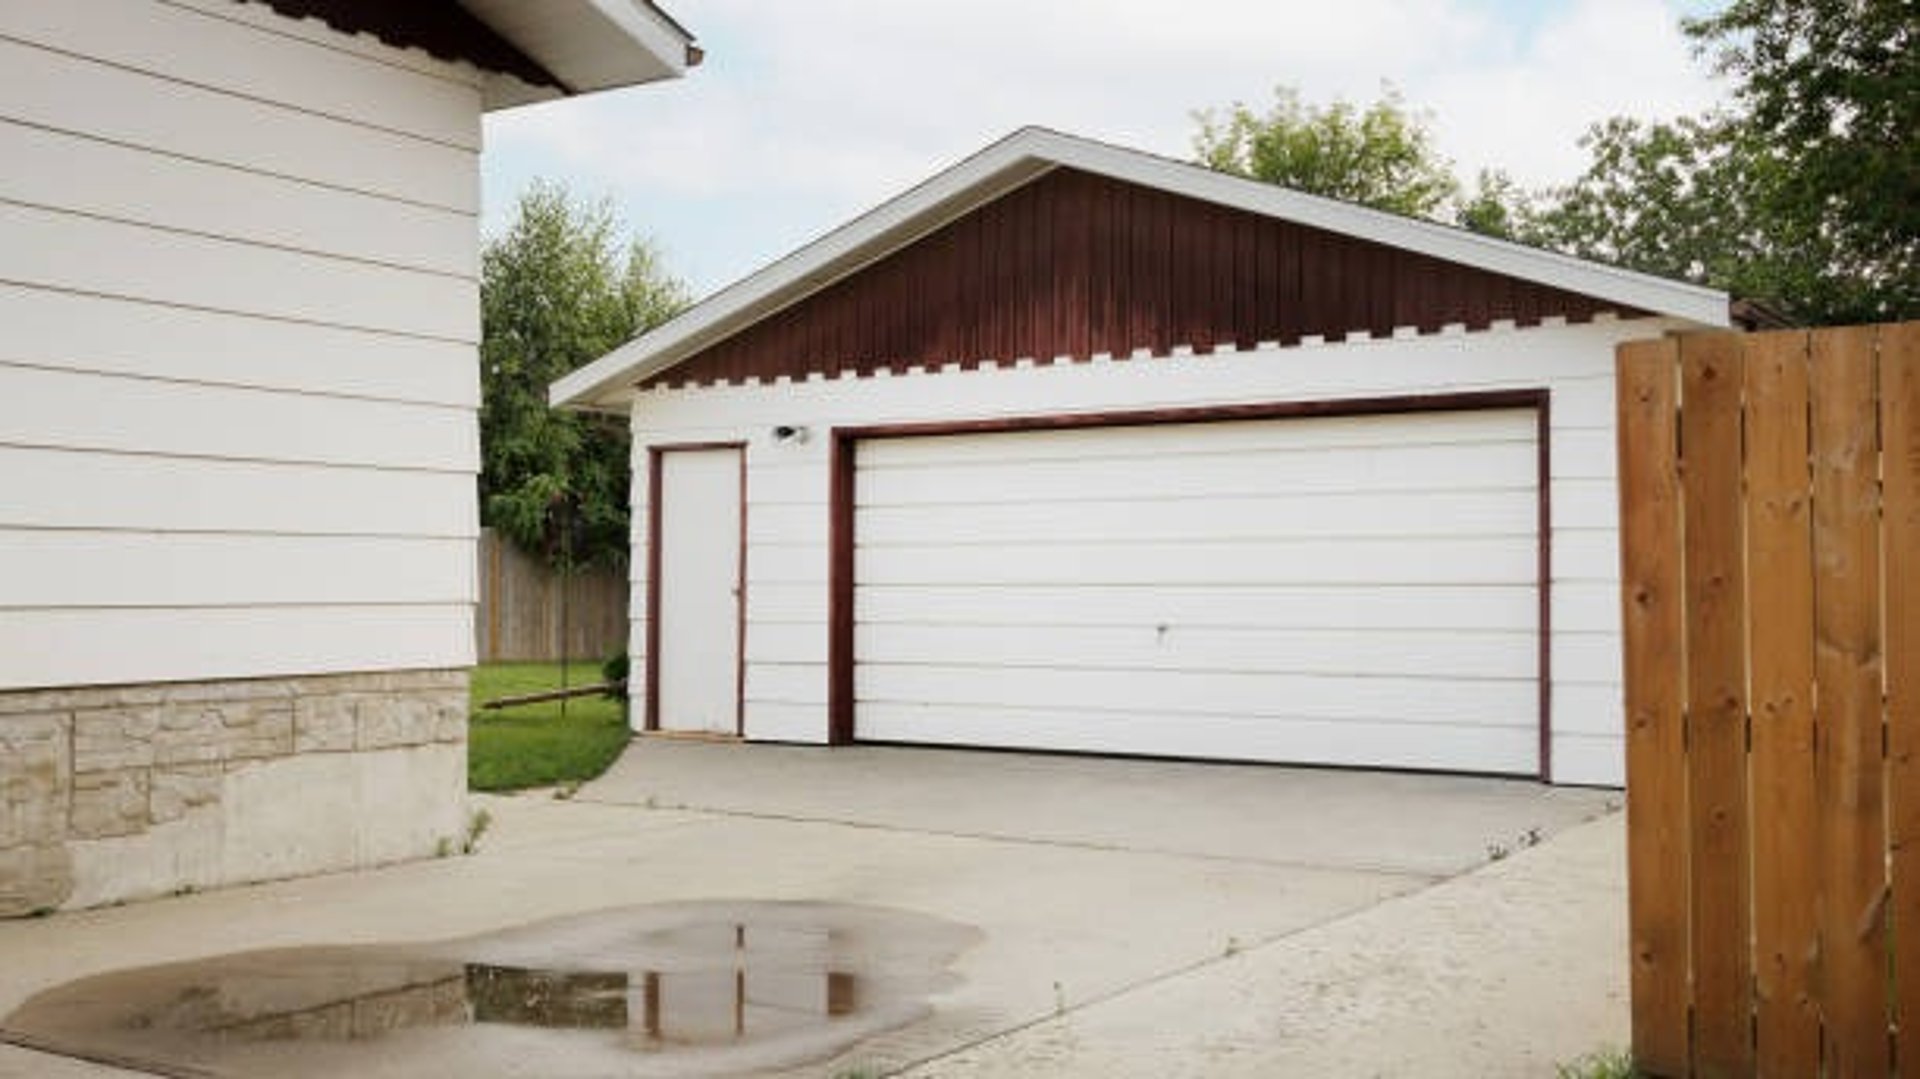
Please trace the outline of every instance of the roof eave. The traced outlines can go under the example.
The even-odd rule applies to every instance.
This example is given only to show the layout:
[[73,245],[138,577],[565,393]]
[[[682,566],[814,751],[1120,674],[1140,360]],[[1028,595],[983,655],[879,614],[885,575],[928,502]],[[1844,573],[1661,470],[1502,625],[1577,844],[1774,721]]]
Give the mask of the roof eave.
[[[681,77],[704,57],[689,31],[648,0],[460,0],[459,4],[551,74],[557,86],[534,85],[507,73],[489,73],[482,86],[483,108],[492,111],[572,95],[615,89]],[[624,43],[624,48],[610,48],[608,43]]]

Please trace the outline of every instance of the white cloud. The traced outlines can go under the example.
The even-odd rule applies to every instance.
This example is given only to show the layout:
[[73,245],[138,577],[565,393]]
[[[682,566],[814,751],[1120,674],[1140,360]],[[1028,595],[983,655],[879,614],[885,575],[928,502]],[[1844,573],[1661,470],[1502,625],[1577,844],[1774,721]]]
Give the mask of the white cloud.
[[1437,139],[1465,172],[1496,165],[1533,184],[1566,180],[1581,164],[1575,140],[1591,122],[1616,113],[1669,115],[1701,108],[1714,93],[1690,58],[1663,0],[1340,0],[857,0],[668,0],[668,7],[708,48],[708,61],[683,81],[507,112],[489,120],[489,217],[497,223],[510,188],[530,174],[558,176],[580,191],[611,193],[634,222],[663,240],[671,261],[705,290],[751,269],[1024,124],[1041,124],[1174,156],[1189,156],[1194,110],[1241,100],[1262,107],[1276,84],[1295,85],[1308,100],[1372,100],[1389,80],[1415,105],[1432,108]]

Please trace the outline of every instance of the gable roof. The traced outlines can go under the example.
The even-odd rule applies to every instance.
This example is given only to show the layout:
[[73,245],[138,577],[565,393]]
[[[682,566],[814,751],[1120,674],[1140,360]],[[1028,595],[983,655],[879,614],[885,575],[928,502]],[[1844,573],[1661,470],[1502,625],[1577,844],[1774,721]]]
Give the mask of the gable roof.
[[1728,299],[1724,292],[1595,263],[1438,224],[1391,214],[1045,129],[1026,127],[703,301],[683,313],[551,385],[550,400],[559,407],[602,408],[617,406],[641,383],[822,290],[1006,194],[1056,170],[1069,169],[1202,202],[1275,219],[1599,299],[1631,309],[1686,319],[1707,326],[1728,325]]
[[674,78],[699,63],[702,55],[689,33],[650,0],[260,0],[285,17],[318,19],[345,34],[367,33],[394,47],[419,49],[439,58],[469,62],[487,74],[482,85],[483,106],[490,110],[559,97]]

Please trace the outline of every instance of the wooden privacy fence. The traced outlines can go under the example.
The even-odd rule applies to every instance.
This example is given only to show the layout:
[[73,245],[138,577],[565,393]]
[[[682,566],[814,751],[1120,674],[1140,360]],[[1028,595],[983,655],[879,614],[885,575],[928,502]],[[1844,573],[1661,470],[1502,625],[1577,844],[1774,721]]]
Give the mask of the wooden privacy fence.
[[476,653],[480,662],[511,660],[558,660],[563,655],[597,662],[625,649],[628,632],[628,583],[624,572],[611,570],[575,571],[564,584],[559,573],[496,535],[491,529],[483,529],[478,547],[479,597],[475,623]]
[[1618,354],[1634,1055],[1645,1071],[1667,1076],[1920,1076],[1920,323],[1745,335],[1713,333],[1622,345]]

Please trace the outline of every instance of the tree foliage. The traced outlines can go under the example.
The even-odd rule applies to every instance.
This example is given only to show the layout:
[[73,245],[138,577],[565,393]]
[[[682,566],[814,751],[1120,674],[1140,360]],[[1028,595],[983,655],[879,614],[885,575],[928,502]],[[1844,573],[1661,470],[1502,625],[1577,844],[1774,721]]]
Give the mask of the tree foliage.
[[1731,0],[1719,13],[1682,23],[1697,45],[1734,84],[1729,105],[1705,114],[1663,122],[1617,117],[1593,126],[1583,139],[1589,164],[1566,185],[1529,192],[1499,172],[1482,172],[1469,192],[1430,144],[1426,114],[1408,110],[1393,92],[1367,109],[1304,106],[1292,90],[1280,89],[1275,107],[1263,117],[1237,103],[1223,118],[1202,112],[1194,149],[1210,167],[1666,276],[1702,281],[1813,324],[1920,318],[1920,9],[1913,0]]
[[558,560],[552,532],[555,513],[568,500],[577,505],[574,542],[577,563],[619,562],[628,547],[628,436],[624,421],[548,409],[548,384],[678,313],[689,301],[683,285],[665,273],[653,248],[643,240],[622,240],[622,226],[606,202],[579,203],[562,186],[538,181],[521,195],[511,229],[484,247],[481,260],[482,376],[480,501],[482,520],[522,548]]
[[1201,128],[1193,141],[1198,162],[1213,169],[1410,216],[1438,217],[1452,204],[1461,190],[1450,163],[1433,148],[1425,114],[1409,110],[1399,94],[1389,88],[1381,99],[1362,110],[1341,99],[1324,106],[1303,103],[1295,89],[1284,86],[1276,88],[1274,105],[1263,115],[1238,102],[1220,115],[1209,109],[1195,115]]
[[1748,157],[1761,228],[1775,244],[1826,258],[1814,278],[1809,314],[1835,321],[1920,317],[1920,76],[1920,6],[1912,0],[1734,0],[1716,15],[1684,21],[1684,27],[1721,72],[1734,78],[1736,110],[1731,122]]

